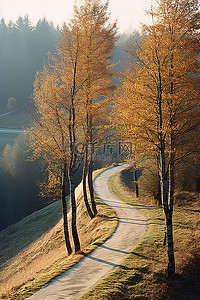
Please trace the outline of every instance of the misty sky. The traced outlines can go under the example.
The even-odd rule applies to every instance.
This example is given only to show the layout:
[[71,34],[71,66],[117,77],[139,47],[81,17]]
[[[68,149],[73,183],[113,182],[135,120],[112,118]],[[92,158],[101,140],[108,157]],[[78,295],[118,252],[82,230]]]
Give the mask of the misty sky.
[[[65,22],[68,23],[69,19],[72,15],[73,5],[75,2],[75,0],[0,0],[0,19],[4,17],[7,23],[10,20],[15,21],[19,16],[23,16],[27,13],[32,21],[35,22],[44,17],[48,19],[53,21],[55,25],[61,25]],[[145,15],[144,9],[150,9],[153,0],[110,0],[109,11],[111,12],[112,20],[118,19],[118,25],[120,32],[129,32],[134,29],[139,29],[140,22],[147,22],[147,18]]]

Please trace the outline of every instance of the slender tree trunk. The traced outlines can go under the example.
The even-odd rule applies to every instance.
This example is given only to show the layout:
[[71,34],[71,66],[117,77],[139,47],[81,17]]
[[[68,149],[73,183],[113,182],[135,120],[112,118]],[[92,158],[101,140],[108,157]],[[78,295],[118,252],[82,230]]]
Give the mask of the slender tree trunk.
[[171,215],[168,203],[168,183],[167,178],[165,172],[165,158],[164,151],[161,150],[161,176],[161,194],[166,224],[166,236],[167,244],[168,264],[168,276],[171,276],[175,274],[175,263],[174,256],[173,237],[173,236],[172,215]]
[[174,198],[174,160],[170,163],[169,168],[169,202],[170,212],[172,216],[173,214]]
[[72,215],[72,233],[75,249],[75,253],[79,251],[80,249],[80,243],[77,230],[77,218],[76,214],[77,210],[76,206],[75,191],[74,175],[72,171],[73,170],[69,170],[69,176],[70,194],[71,203]]
[[64,230],[65,242],[67,250],[69,255],[72,253],[72,250],[69,237],[68,223],[67,212],[66,195],[66,181],[67,175],[66,164],[64,167],[62,182],[62,206],[63,218]]
[[[168,177],[168,203],[169,211],[171,219],[172,219],[173,215],[174,197],[174,158],[172,138],[171,136],[171,150],[169,158],[169,162]],[[167,239],[167,230],[166,228],[164,238],[163,245],[166,245]]]
[[88,213],[91,219],[95,218],[94,217],[94,215],[91,209],[90,205],[88,201],[87,193],[86,182],[88,167],[88,150],[86,145],[85,153],[84,162],[82,178],[83,186],[83,193],[85,205]]
[[138,182],[137,171],[135,168],[134,173],[134,180],[135,190],[136,196],[138,199],[139,195],[139,191]]
[[[88,125],[89,143],[89,153],[88,172],[88,185],[89,189],[90,197],[91,202],[94,215],[95,216],[96,216],[98,212],[97,211],[96,205],[94,197],[93,179],[92,177],[93,167],[93,157],[94,153],[93,136],[93,131],[92,133],[93,124],[92,115],[89,115],[88,118]],[[93,102],[89,103],[92,104],[92,103]]]
[[157,196],[158,206],[162,206],[161,193],[160,178],[160,173],[158,170],[158,177],[159,183],[158,192]]
[[93,163],[92,159],[90,159],[88,167],[88,184],[90,195],[92,207],[95,217],[96,216],[98,212],[97,211],[96,205],[94,197],[93,181],[92,175],[92,171]]
[[160,176],[161,184],[160,182],[161,188],[161,197],[165,216],[166,228],[167,245],[168,263],[168,276],[171,276],[175,274],[175,261],[174,256],[173,237],[173,233],[172,218],[169,207],[168,200],[168,184],[165,162],[165,139],[163,135],[163,124],[162,91],[162,83],[161,76],[160,63],[157,51],[156,53],[158,65],[158,120],[159,120],[158,124],[160,148]]
[[174,144],[173,131],[170,136],[170,147],[171,149],[169,157],[169,169],[168,174],[169,172],[168,178],[169,186],[168,199],[171,216],[171,218],[173,214],[174,198],[174,160],[175,156],[174,151]]

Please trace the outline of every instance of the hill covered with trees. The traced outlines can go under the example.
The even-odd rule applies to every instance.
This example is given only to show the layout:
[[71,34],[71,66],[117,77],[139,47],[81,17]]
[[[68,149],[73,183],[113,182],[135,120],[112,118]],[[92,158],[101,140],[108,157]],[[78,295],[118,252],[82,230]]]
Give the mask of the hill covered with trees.
[[0,73],[0,114],[7,110],[8,99],[12,97],[16,98],[16,107],[20,107],[26,105],[32,92],[32,87],[36,70],[42,67],[47,57],[47,51],[54,51],[54,45],[59,36],[60,30],[59,28],[55,28],[52,22],[48,22],[45,18],[38,21],[36,25],[33,25],[30,20],[28,15],[23,17],[19,17],[15,23],[10,21],[7,25],[3,18],[0,22],[0,40],[3,41],[0,45],[0,60],[1,64]]

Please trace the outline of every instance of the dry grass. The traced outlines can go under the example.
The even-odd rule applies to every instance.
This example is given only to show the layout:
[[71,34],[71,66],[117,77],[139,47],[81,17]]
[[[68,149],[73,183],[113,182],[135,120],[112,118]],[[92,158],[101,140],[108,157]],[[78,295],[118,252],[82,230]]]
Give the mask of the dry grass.
[[121,199],[139,209],[145,214],[149,224],[149,228],[147,233],[137,246],[121,263],[115,270],[89,291],[80,298],[90,300],[99,299],[110,300],[115,299],[166,300],[195,300],[200,299],[200,249],[199,245],[200,233],[199,227],[200,223],[200,196],[184,193],[184,201],[178,201],[178,195],[176,195],[176,203],[174,211],[174,240],[176,267],[176,273],[175,277],[169,280],[166,273],[167,259],[166,247],[163,246],[164,228],[164,218],[162,208],[154,205],[150,199],[142,199],[136,200],[133,190],[129,189],[125,183],[127,179],[123,178],[123,171],[117,174],[111,179],[110,184],[112,191]]
[[[166,248],[160,253],[159,248],[158,262],[150,266],[146,279],[137,284],[133,290],[136,292],[129,298],[133,299],[175,299],[173,300],[182,299],[190,299],[192,300],[200,298],[200,247],[199,243],[200,237],[200,195],[196,193],[183,192],[177,191],[175,194],[175,201],[173,221],[174,225],[174,247],[176,267],[176,275],[172,280],[168,280],[166,272]],[[134,197],[133,191],[125,187],[125,181],[123,177],[123,173],[117,178],[121,183],[119,185],[124,194],[128,192],[128,195]],[[149,205],[156,202],[152,199],[142,198],[140,201]],[[135,293],[139,295],[139,297],[135,297]]]
[[[4,258],[4,264],[0,274],[0,294],[3,299],[23,299],[43,286],[53,278],[69,268],[70,267],[108,238],[114,231],[117,225],[117,219],[115,213],[107,206],[98,199],[96,199],[98,207],[98,216],[91,220],[86,212],[83,199],[81,186],[76,190],[77,198],[77,223],[80,239],[82,252],[68,256],[65,247],[62,220],[61,218],[54,226],[45,232],[45,227],[41,230],[40,218],[45,219],[46,210],[44,209],[35,213],[21,221],[24,234],[24,238],[21,234],[19,243],[16,242],[18,250],[11,253],[10,259],[5,262],[6,254]],[[60,218],[59,214],[61,210],[60,203],[54,203],[52,209],[48,207],[49,218],[57,211],[57,218]],[[19,230],[17,230],[13,234],[9,244],[8,239],[5,247],[15,248],[15,241],[17,241]],[[34,228],[35,234],[33,238],[30,234],[30,228],[27,232],[26,226]],[[30,223],[34,218],[37,224]],[[69,222],[71,222],[71,216],[69,210]],[[15,252],[20,252],[14,256]],[[45,223],[48,224],[48,218]],[[9,230],[12,231],[12,225]],[[41,232],[37,233],[38,229]],[[21,223],[17,225],[20,227]],[[45,233],[41,234],[43,230]]]

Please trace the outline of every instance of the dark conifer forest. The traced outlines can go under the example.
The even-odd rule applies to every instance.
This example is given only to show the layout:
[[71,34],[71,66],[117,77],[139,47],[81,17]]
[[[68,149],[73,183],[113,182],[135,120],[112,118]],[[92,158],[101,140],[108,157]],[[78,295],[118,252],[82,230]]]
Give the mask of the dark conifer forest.
[[55,28],[52,23],[49,22],[45,19],[39,20],[35,26],[31,22],[27,15],[23,17],[19,17],[15,23],[11,22],[6,24],[4,18],[0,22],[0,100],[0,113],[6,112],[7,108],[8,99],[13,96],[16,100],[16,107],[21,107],[26,105],[29,103],[36,71],[42,67],[47,57],[47,52],[54,50],[54,45],[59,36],[59,28]]

